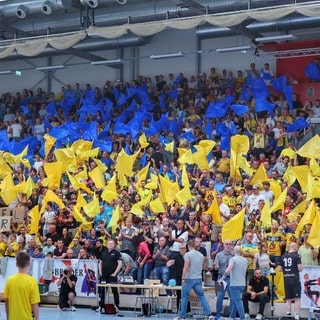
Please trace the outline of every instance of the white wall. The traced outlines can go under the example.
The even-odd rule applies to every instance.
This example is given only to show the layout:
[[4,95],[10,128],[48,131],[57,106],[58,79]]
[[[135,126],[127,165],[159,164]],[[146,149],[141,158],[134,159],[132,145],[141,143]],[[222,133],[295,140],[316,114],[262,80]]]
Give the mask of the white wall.
[[[151,43],[137,48],[125,48],[123,56],[124,61],[123,68],[123,81],[130,81],[138,75],[149,76],[153,78],[155,74],[162,74],[166,77],[171,72],[176,75],[182,71],[186,77],[197,74],[198,56],[197,40],[195,29],[189,30],[174,30],[170,29],[155,35]],[[100,87],[108,80],[120,79],[120,71],[111,67],[91,65],[89,61],[73,56],[62,55],[52,57],[51,65],[66,64],[68,68],[54,71],[52,81],[52,91],[58,92],[62,84],[74,84],[78,82],[83,86],[87,83]],[[200,72],[209,72],[213,65],[220,73],[223,68],[233,71],[235,75],[237,70],[245,70],[254,60],[254,50],[250,50],[245,53],[238,52],[232,53],[215,53],[215,48],[246,45],[250,44],[249,40],[242,36],[234,36],[236,37],[218,38],[202,40],[200,50],[212,50],[212,52],[199,55],[200,63]],[[47,58],[30,58],[6,62],[0,62],[0,70],[23,70],[22,76],[10,75],[0,75],[0,83],[1,93],[9,91],[13,93],[24,88],[28,89],[41,87],[47,91],[47,84],[46,73],[33,69],[37,66],[45,66],[48,62]],[[158,60],[152,60],[148,57],[153,54],[171,53],[179,51],[185,52],[184,57]],[[105,59],[115,59],[120,58],[117,50],[91,52]],[[276,60],[268,60],[272,68],[275,72]],[[265,61],[256,61],[257,68],[261,68]]]

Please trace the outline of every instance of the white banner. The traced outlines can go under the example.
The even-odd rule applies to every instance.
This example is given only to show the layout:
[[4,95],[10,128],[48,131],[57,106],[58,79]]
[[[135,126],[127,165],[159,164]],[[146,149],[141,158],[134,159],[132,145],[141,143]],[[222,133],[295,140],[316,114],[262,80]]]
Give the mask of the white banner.
[[[52,272],[52,278],[48,290],[45,291],[53,295],[59,295],[59,289],[57,285],[57,282],[63,270],[70,266],[74,269],[74,274],[77,278],[76,289],[76,293],[78,297],[83,297],[96,299],[96,287],[98,279],[98,262],[95,260],[88,260],[74,259],[70,260],[62,259],[53,259]],[[6,279],[11,275],[16,273],[17,271],[15,258],[1,258],[0,263],[0,291],[3,292]],[[32,265],[29,274],[36,278],[39,284],[44,284],[45,282],[43,278],[45,263],[45,259],[32,259]]]

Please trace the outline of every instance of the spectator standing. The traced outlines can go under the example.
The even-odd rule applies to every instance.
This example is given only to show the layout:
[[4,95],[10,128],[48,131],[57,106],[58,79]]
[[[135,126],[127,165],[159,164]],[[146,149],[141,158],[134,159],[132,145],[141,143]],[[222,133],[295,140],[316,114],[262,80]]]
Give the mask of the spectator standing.
[[216,311],[215,320],[219,320],[223,309],[223,302],[226,289],[230,298],[231,297],[230,290],[230,277],[231,276],[227,275],[223,278],[226,283],[226,287],[220,284],[220,280],[223,276],[225,272],[230,260],[232,257],[232,242],[229,240],[225,240],[223,243],[223,251],[218,252],[214,260],[214,267],[218,272],[218,278],[216,284],[217,290]]
[[211,314],[210,307],[206,298],[203,291],[202,284],[202,276],[201,272],[204,259],[203,255],[195,249],[194,240],[189,240],[188,245],[189,251],[185,254],[184,259],[184,266],[182,274],[182,297],[180,315],[179,317],[174,318],[174,320],[181,320],[186,318],[186,314],[187,310],[188,300],[191,290],[193,289],[199,299],[203,309],[204,313],[208,318],[206,319],[211,320],[214,318]]
[[235,246],[234,251],[234,256],[229,260],[229,264],[223,276],[221,277],[220,282],[224,280],[228,276],[230,275],[230,297],[231,301],[230,316],[234,320],[237,311],[241,320],[245,319],[245,315],[242,300],[242,294],[245,288],[246,284],[246,277],[247,265],[248,263],[246,259],[241,256],[241,250],[240,246]]

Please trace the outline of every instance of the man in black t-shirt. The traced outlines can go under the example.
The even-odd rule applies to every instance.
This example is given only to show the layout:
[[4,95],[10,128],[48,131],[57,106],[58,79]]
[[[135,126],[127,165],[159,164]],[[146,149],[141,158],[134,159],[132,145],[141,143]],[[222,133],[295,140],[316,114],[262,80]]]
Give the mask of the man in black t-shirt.
[[256,269],[254,272],[254,277],[250,278],[246,293],[242,297],[245,314],[245,318],[249,317],[249,306],[248,301],[259,303],[259,311],[256,317],[256,320],[262,320],[263,316],[265,305],[270,299],[269,292],[269,281],[266,277],[262,276],[262,273],[260,269]]
[[[99,267],[100,283],[108,283],[117,282],[117,274],[121,271],[122,265],[122,261],[120,252],[116,248],[116,243],[114,239],[108,240],[107,249],[102,252],[99,263]],[[118,311],[120,301],[119,300],[119,294],[117,288],[112,288],[112,291],[114,299],[114,303],[116,307],[117,311]],[[100,311],[105,308],[105,288],[102,288],[100,295],[100,307],[96,311]]]
[[301,286],[299,274],[302,270],[302,266],[300,257],[297,252],[298,251],[298,247],[296,243],[290,243],[288,253],[285,253],[281,258],[281,262],[279,268],[284,274],[285,295],[286,303],[286,308],[287,316],[291,316],[291,302],[294,302],[295,314],[295,320],[299,320],[299,314],[301,303]]
[[66,309],[70,306],[72,311],[76,311],[76,310],[73,304],[75,299],[76,294],[75,289],[77,278],[73,273],[73,269],[71,267],[67,267],[62,273],[60,278],[57,283],[58,286],[61,286],[59,296],[59,306],[62,311],[66,311]]

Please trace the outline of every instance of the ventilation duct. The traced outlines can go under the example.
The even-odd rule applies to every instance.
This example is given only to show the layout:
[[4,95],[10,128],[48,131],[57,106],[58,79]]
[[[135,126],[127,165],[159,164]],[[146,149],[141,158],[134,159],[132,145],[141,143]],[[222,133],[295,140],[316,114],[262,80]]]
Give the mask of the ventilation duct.
[[80,0],[81,4],[85,6],[90,6],[88,7],[94,8],[98,7],[98,0]]
[[18,6],[18,7],[16,11],[16,16],[19,18],[23,19],[27,16],[28,10],[28,9],[25,5],[22,5]]
[[35,14],[43,12],[43,6],[46,4],[52,8],[52,10],[59,9],[69,9],[71,6],[72,0],[45,0],[23,1],[12,0],[10,1],[0,2],[0,11],[2,17],[11,17],[16,16],[20,18],[27,14]]

